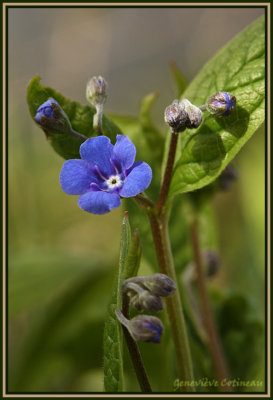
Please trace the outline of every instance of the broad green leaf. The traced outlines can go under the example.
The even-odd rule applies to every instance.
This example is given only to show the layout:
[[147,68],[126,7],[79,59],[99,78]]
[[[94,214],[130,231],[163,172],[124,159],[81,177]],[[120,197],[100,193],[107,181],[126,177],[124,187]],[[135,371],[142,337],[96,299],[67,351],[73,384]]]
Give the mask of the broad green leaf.
[[219,91],[228,91],[236,96],[237,101],[235,110],[229,117],[215,118],[204,111],[204,121],[198,129],[190,131],[188,130],[181,134],[177,151],[175,167],[169,194],[169,198],[179,193],[192,191],[207,185],[214,180],[234,157],[264,121],[264,111],[265,81],[264,77],[265,63],[265,39],[264,18],[260,18],[237,36],[229,43],[214,57],[208,62],[182,95],[193,103],[197,105],[205,104],[209,96]]
[[173,80],[175,85],[176,93],[176,97],[179,99],[187,87],[188,85],[188,83],[186,79],[177,65],[173,60],[171,63],[170,61],[170,67],[172,75]]
[[[27,100],[30,113],[35,123],[34,117],[39,106],[51,97],[57,100],[60,105],[68,116],[74,130],[88,137],[94,136],[93,125],[93,116],[95,113],[95,109],[87,105],[82,105],[77,102],[69,100],[53,89],[49,87],[44,87],[40,82],[40,76],[35,76],[29,83],[27,91]],[[56,134],[44,130],[47,138],[56,152],[66,159],[79,158],[79,148],[83,141],[70,135]],[[104,134],[110,138],[113,144],[115,142],[116,134],[121,133],[120,129],[112,122],[103,115],[103,128]]]
[[114,310],[122,308],[122,302],[121,287],[124,280],[132,276],[137,275],[141,254],[141,247],[139,241],[138,230],[131,241],[131,231],[127,212],[126,212],[123,219],[122,225],[120,254],[118,274],[114,286],[104,330],[104,384],[106,392],[119,392],[123,391],[123,335],[121,325],[117,319]]

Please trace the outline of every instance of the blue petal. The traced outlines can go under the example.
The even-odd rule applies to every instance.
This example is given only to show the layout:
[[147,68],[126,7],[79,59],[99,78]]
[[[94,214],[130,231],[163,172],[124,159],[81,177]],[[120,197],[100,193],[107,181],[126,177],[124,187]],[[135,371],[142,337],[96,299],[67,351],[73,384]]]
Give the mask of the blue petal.
[[121,201],[119,195],[115,193],[110,193],[102,191],[91,191],[82,195],[78,200],[78,204],[80,208],[88,212],[95,214],[104,214],[110,212],[111,209],[115,209],[121,205]]
[[97,136],[99,137],[88,138],[80,147],[80,152],[81,158],[86,160],[94,165],[97,165],[101,172],[103,176],[107,179],[111,175],[115,174],[115,170],[110,160],[113,152],[113,146],[111,143],[109,138],[105,136]]
[[128,137],[123,135],[117,135],[117,139],[113,152],[114,157],[121,163],[123,169],[127,169],[131,167],[133,164],[135,159],[136,153],[136,149],[134,145]]
[[132,170],[126,178],[123,186],[119,193],[123,197],[131,197],[135,196],[146,189],[150,184],[152,177],[152,171],[150,167],[147,163],[143,162],[136,162],[133,166]]
[[76,159],[72,159],[67,161],[63,165],[60,175],[60,181],[61,187],[65,193],[75,195],[79,195],[84,193],[90,189],[90,184],[99,182],[92,172],[91,168],[88,165],[87,161]]

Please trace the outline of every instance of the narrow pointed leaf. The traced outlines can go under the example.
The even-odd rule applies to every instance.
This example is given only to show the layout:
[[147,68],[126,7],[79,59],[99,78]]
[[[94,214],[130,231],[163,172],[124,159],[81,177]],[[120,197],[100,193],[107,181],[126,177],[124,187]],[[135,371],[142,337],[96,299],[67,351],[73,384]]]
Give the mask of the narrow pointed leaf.
[[118,274],[115,281],[107,316],[104,332],[104,384],[106,392],[121,392],[124,390],[123,373],[123,335],[122,328],[115,314],[115,310],[122,308],[122,300],[121,287],[124,280],[137,274],[141,255],[141,247],[139,241],[138,230],[135,233],[131,241],[131,231],[129,223],[128,213],[126,212],[123,219],[121,234],[121,242],[119,264]]
[[186,79],[177,65],[174,61],[171,61],[169,65],[171,70],[173,80],[175,85],[176,97],[179,99],[187,87],[188,85],[188,83]]

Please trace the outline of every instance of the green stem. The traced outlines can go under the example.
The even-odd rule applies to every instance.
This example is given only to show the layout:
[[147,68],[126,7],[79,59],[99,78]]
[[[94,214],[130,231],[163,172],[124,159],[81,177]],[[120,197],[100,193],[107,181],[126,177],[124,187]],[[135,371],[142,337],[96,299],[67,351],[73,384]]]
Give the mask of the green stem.
[[[180,380],[185,381],[193,381],[193,372],[192,363],[187,333],[178,285],[174,265],[168,230],[168,221],[167,217],[166,202],[170,185],[176,150],[178,139],[178,134],[172,131],[170,145],[166,167],[160,192],[157,206],[147,198],[139,195],[135,198],[139,205],[144,208],[149,218],[157,257],[159,266],[160,272],[167,275],[175,282],[177,289],[172,296],[166,298],[167,310],[170,322],[175,348],[175,352],[177,360],[178,372]],[[195,391],[193,386],[189,385],[185,387],[187,391],[191,392]]]
[[99,135],[103,135],[102,123],[103,109],[103,104],[97,104],[96,107],[96,112],[93,117],[93,128],[95,133],[99,136]]
[[[197,278],[197,283],[199,290],[201,307],[204,327],[206,331],[208,343],[209,350],[211,355],[212,361],[214,365],[217,377],[220,382],[228,380],[228,371],[219,336],[218,335],[214,318],[210,304],[209,297],[207,292],[205,275],[202,266],[202,261],[198,233],[198,222],[196,217],[191,224],[191,240],[193,252],[193,256],[196,268]],[[225,385],[221,389],[226,392],[230,392],[231,390],[229,386]]]
[[[130,355],[136,375],[142,392],[151,393],[152,391],[141,356],[137,344],[130,334],[125,326],[123,326],[123,330],[126,342]],[[122,312],[125,318],[128,320],[130,319],[129,304],[128,298],[126,294],[123,294],[122,299]]]
[[88,139],[87,137],[75,131],[76,130],[71,129],[70,133],[69,134],[80,139],[84,141]]
[[[174,342],[177,361],[179,378],[184,381],[193,381],[193,376],[191,356],[189,346],[185,322],[180,298],[179,287],[177,282],[171,249],[168,230],[168,223],[164,215],[159,216],[159,215],[152,212],[147,212],[149,219],[153,236],[160,272],[167,275],[175,282],[177,289],[172,296],[166,298],[167,310],[170,322]],[[186,391],[195,391],[192,386],[186,386]]]

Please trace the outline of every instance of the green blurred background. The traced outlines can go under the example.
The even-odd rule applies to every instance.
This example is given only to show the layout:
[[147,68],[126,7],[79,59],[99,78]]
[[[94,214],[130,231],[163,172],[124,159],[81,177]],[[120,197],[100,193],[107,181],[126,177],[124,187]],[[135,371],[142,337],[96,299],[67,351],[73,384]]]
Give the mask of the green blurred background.
[[[173,59],[190,82],[206,61],[240,31],[265,12],[262,8],[43,8],[36,7],[14,8],[8,10],[8,83],[9,95],[8,168],[9,210],[8,245],[8,307],[9,317],[8,340],[8,390],[12,392],[103,392],[102,343],[103,326],[113,280],[117,269],[122,211],[118,209],[105,216],[88,215],[77,207],[75,197],[64,194],[59,185],[59,174],[63,161],[50,147],[43,133],[31,120],[26,103],[26,87],[33,75],[40,74],[43,84],[54,88],[68,98],[85,103],[85,86],[91,75],[103,75],[109,83],[110,91],[105,113],[138,114],[140,102],[144,95],[158,90],[159,94],[153,115],[158,127],[166,130],[163,119],[164,108],[173,100],[175,93],[168,64]],[[222,266],[220,271],[210,284],[216,300],[220,298],[219,290],[225,293],[236,293],[234,306],[230,306],[229,300],[223,305],[234,316],[238,307],[245,310],[251,321],[250,336],[239,334],[237,328],[225,337],[225,349],[241,349],[242,366],[232,356],[228,361],[235,366],[232,377],[236,378],[246,363],[252,364],[247,376],[251,379],[263,379],[263,337],[265,248],[264,226],[265,222],[265,155],[264,130],[262,127],[237,156],[234,163],[239,172],[239,178],[230,191],[217,194],[213,201]],[[155,391],[172,391],[173,366],[166,364],[166,370],[157,371],[158,362],[167,363],[159,347],[143,344],[142,348]],[[128,359],[125,376],[128,392],[138,390]],[[256,348],[249,363],[246,358],[251,346]],[[167,330],[161,346],[170,346]],[[150,273],[144,261],[140,272]]]

